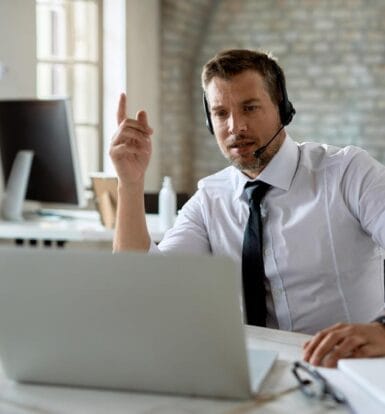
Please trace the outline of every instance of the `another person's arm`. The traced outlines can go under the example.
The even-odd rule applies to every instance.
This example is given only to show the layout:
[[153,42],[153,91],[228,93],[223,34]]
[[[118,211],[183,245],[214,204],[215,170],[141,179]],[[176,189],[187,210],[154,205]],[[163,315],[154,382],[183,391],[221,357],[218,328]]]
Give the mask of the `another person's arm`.
[[148,124],[146,112],[142,111],[138,112],[135,119],[128,118],[126,114],[126,95],[121,93],[117,115],[118,129],[113,137],[110,149],[110,155],[116,170],[118,178],[118,195],[116,225],[113,246],[113,252],[136,250],[148,251],[151,242],[146,222],[144,200],[144,179],[151,155],[151,142],[150,137],[154,131]]
[[361,358],[385,356],[385,326],[377,322],[364,324],[337,324],[319,332],[309,341],[304,344],[304,360],[316,366],[335,367],[339,358]]

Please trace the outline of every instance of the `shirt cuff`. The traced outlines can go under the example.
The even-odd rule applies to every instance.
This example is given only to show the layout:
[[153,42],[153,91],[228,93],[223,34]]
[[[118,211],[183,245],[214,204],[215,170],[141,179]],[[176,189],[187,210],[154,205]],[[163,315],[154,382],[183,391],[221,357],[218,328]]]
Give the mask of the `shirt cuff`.
[[151,239],[151,243],[148,251],[149,254],[161,254],[161,252],[156,243],[152,240]]

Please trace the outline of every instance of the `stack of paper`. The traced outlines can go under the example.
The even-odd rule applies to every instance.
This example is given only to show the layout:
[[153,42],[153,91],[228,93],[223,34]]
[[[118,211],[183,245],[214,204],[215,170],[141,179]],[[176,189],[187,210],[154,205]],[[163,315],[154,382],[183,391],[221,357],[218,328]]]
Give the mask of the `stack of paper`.
[[348,412],[356,414],[384,414],[385,411],[384,406],[379,400],[375,398],[362,387],[359,383],[354,380],[350,376],[339,369],[325,368],[320,368],[317,369],[327,380],[331,385],[339,390],[346,398],[348,406]]
[[343,359],[338,362],[338,368],[358,384],[366,391],[383,404],[385,413],[385,358],[368,358],[366,359]]

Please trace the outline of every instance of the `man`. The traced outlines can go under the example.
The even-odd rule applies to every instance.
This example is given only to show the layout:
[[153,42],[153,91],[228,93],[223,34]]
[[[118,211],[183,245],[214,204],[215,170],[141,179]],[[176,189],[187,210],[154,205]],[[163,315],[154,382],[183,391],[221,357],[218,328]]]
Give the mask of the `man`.
[[[295,112],[286,95],[284,74],[274,59],[265,53],[246,50],[230,50],[218,54],[203,67],[202,80],[209,127],[215,135],[219,148],[231,165],[198,183],[198,190],[181,211],[174,226],[157,247],[151,240],[146,225],[143,195],[145,173],[151,154],[151,130],[144,110],[138,113],[136,119],[126,118],[126,97],[121,95],[118,112],[118,128],[111,145],[110,153],[118,175],[118,206],[114,251],[141,250],[153,252],[187,252],[199,254],[229,255],[237,263],[240,275],[245,257],[246,233],[250,229],[248,219],[255,216],[255,206],[249,207],[249,185],[267,183],[268,191],[260,202],[261,217],[255,223],[263,225],[263,256],[259,264],[252,267],[259,276],[264,269],[262,288],[267,312],[263,325],[279,329],[313,333],[339,322],[369,322],[384,311],[383,260],[381,247],[385,246],[385,168],[361,150],[353,147],[340,148],[312,143],[298,144],[287,135],[285,129]],[[261,289],[254,288],[244,292],[244,297],[258,295]]]

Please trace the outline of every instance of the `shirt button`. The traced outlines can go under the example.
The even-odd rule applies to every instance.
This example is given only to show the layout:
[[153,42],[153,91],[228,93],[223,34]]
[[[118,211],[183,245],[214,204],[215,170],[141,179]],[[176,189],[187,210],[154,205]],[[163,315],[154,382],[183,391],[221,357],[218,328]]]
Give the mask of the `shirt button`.
[[283,289],[279,288],[275,289],[272,290],[272,294],[275,298],[276,297],[282,296],[283,292]]
[[266,256],[270,256],[272,253],[272,249],[268,248],[264,249],[264,255]]

